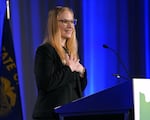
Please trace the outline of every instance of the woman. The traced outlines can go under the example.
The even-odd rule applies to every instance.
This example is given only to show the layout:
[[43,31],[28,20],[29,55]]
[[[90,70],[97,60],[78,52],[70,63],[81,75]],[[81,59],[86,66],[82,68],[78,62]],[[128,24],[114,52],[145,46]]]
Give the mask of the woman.
[[74,25],[78,22],[74,19],[74,15],[71,9],[67,7],[57,7],[49,12],[48,21],[47,34],[45,38],[45,40],[43,44],[37,48],[35,59],[35,74],[38,91],[38,95],[34,110],[33,115],[34,120],[57,120],[58,116],[54,113],[54,108],[58,106],[63,105],[81,97],[82,97],[82,93],[85,88],[87,83],[86,74],[85,68],[83,66],[79,61],[77,50],[78,48],[76,38],[76,33]]

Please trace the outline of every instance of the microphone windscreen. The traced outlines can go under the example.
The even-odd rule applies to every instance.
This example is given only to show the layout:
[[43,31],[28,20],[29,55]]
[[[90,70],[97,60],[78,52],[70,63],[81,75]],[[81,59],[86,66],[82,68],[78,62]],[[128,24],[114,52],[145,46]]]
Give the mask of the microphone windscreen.
[[103,48],[110,48],[105,44],[103,44]]

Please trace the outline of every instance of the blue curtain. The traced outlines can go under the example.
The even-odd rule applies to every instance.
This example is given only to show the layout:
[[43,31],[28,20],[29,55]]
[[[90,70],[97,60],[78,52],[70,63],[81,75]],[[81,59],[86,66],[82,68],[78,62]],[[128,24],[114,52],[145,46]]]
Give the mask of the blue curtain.
[[[77,36],[79,44],[79,49],[81,61],[87,69],[88,75],[88,85],[85,91],[86,96],[105,89],[118,84],[121,82],[127,80],[124,78],[128,77],[126,70],[123,66],[125,65],[131,77],[139,77],[150,78],[150,35],[149,37],[150,29],[150,4],[149,0],[93,0],[49,0],[39,0],[35,1],[27,0],[10,0],[11,8],[11,21],[13,37],[16,55],[16,59],[18,70],[18,75],[20,82],[21,97],[23,110],[23,114],[24,120],[31,120],[32,112],[33,108],[36,98],[36,91],[35,80],[33,72],[34,57],[35,51],[37,47],[42,41],[44,36],[47,19],[48,10],[57,5],[62,5],[71,7],[75,11],[75,16],[78,20],[78,25],[76,26],[77,32]],[[117,55],[112,52],[110,49],[104,49],[101,45],[106,44],[117,52]],[[116,73],[122,75],[121,79],[117,79],[112,75]],[[122,62],[119,61],[117,56],[118,54],[121,58]],[[6,0],[0,0],[0,3],[4,2]],[[1,11],[0,17],[3,16]]]
[[[128,61],[129,58],[128,53],[129,50],[128,45],[128,3],[127,1],[109,0],[96,0],[95,2],[83,0],[83,12],[84,16],[83,20],[84,42],[84,62],[87,67],[90,81],[86,90],[86,95],[96,93],[94,92],[99,91],[107,88],[117,84],[120,82],[124,81],[126,79],[116,79],[116,77],[112,75],[114,74],[119,74],[125,78],[128,77],[127,73],[124,67],[123,68],[124,64],[128,70]],[[112,50],[102,48],[103,44],[105,44],[115,51],[118,54],[114,54]],[[122,60],[120,61],[117,56],[120,56]]]
[[3,25],[4,17],[6,9],[6,7],[5,0],[0,0],[0,47],[2,44],[1,40],[2,42],[2,35]]
[[[150,39],[149,35],[150,29],[150,24],[149,20],[150,16],[150,4],[148,0],[142,0],[144,1],[138,0],[95,0],[95,3],[91,0],[83,0],[83,27],[84,35],[83,33],[84,42],[83,40],[84,50],[84,62],[87,68],[89,77],[89,83],[85,93],[88,95],[118,84],[123,81],[134,78],[150,78]],[[109,49],[105,49],[101,46],[104,44],[108,45],[113,51]],[[117,79],[114,75],[116,73],[120,75],[122,79]],[[119,56],[122,60],[117,57]]]

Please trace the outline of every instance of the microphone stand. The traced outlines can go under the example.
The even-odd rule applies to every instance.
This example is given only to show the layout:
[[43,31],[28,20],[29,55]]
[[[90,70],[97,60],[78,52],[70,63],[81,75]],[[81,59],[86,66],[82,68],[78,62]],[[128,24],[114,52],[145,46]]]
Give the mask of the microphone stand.
[[117,51],[112,48],[111,49],[108,45],[104,44],[103,43],[103,48],[110,49],[117,57],[122,66],[126,73],[128,77],[121,76],[120,74],[114,74],[112,75],[117,77],[115,78],[119,78],[118,79],[122,77],[123,78],[127,79],[128,81],[130,79],[130,75],[127,69],[120,56]]

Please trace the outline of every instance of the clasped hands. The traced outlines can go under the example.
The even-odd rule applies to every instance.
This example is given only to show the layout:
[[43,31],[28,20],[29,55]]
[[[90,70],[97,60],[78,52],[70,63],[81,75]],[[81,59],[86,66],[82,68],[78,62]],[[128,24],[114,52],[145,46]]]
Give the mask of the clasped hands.
[[76,59],[70,56],[71,57],[67,56],[67,64],[70,68],[72,72],[77,71],[75,72],[79,72],[81,77],[83,77],[85,70],[85,69],[82,64],[81,65],[79,61],[81,60],[77,59]]

